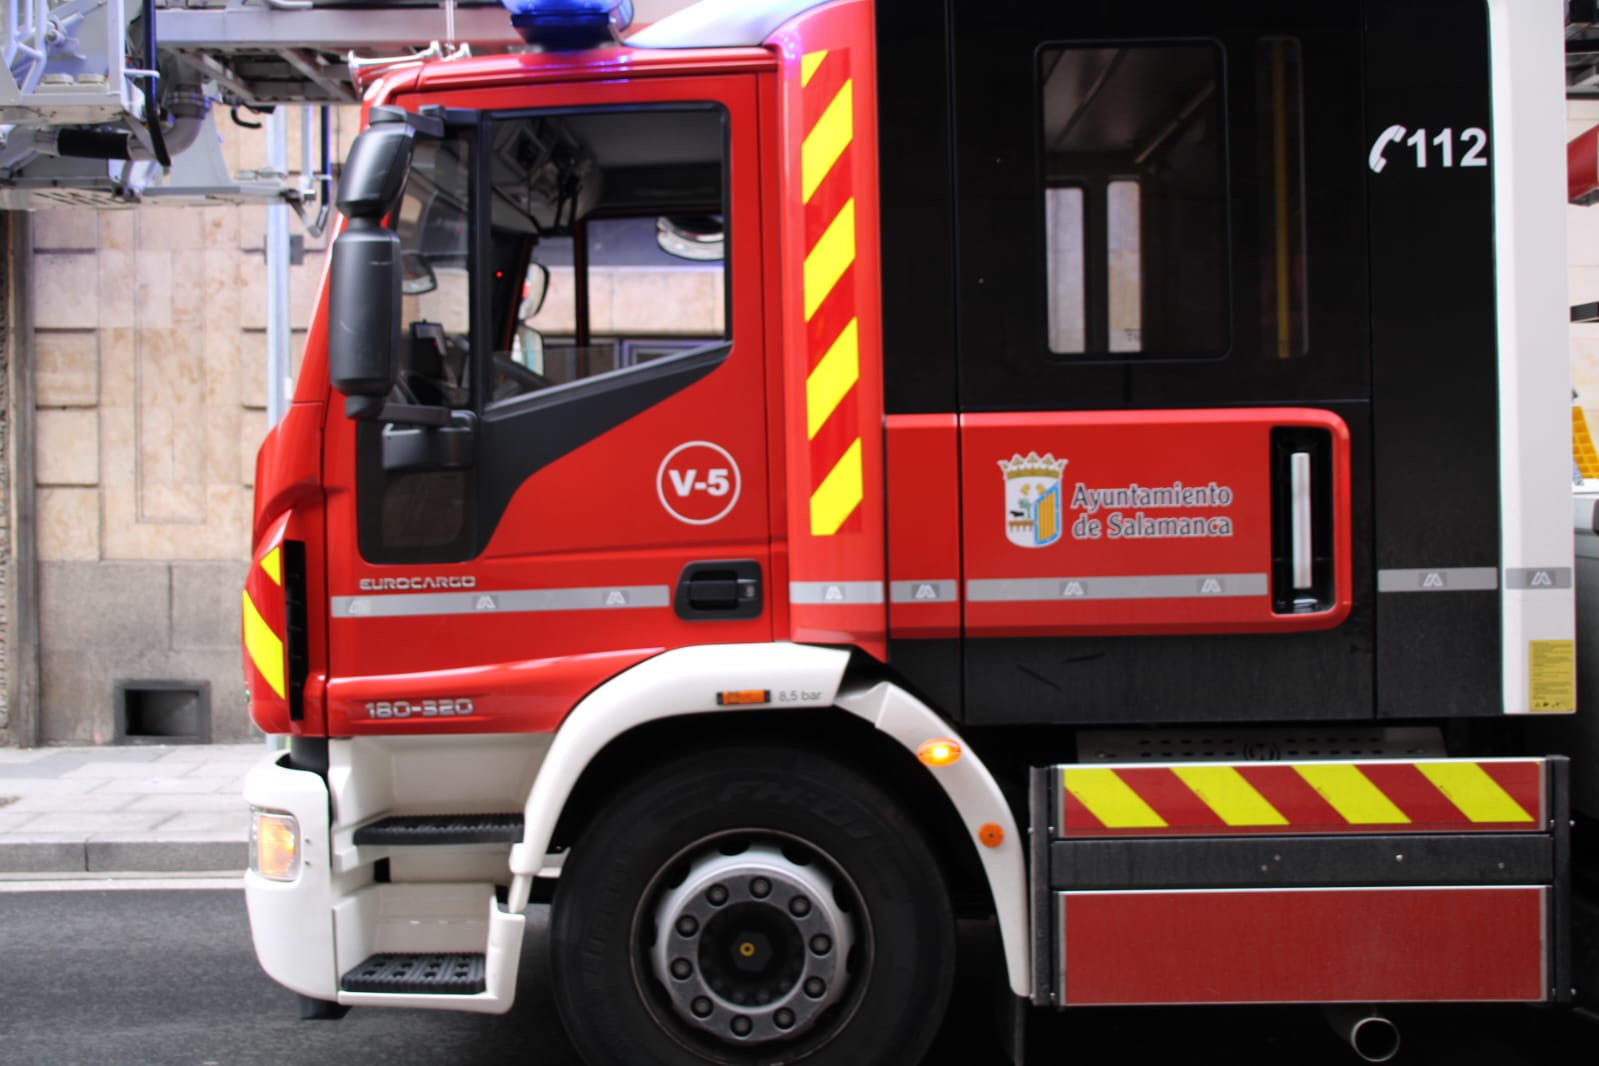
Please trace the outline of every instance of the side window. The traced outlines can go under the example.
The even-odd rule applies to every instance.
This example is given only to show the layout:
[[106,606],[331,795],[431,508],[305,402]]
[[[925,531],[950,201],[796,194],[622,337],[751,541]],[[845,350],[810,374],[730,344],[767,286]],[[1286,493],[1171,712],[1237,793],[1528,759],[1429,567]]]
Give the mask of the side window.
[[471,297],[470,256],[471,142],[463,136],[444,140],[418,138],[402,201],[394,222],[403,252],[402,312],[405,328],[402,337],[400,388],[408,402],[458,408],[470,406]]
[[1103,46],[1048,45],[1038,52],[1049,349],[1054,355],[1097,359],[1143,357],[1213,358],[1225,353],[1231,340],[1223,53],[1212,41]]
[[549,114],[498,120],[494,131],[495,165],[494,257],[497,264],[517,262],[511,273],[521,280],[520,291],[496,292],[493,321],[504,324],[504,336],[494,349],[492,406],[724,343],[730,335],[725,247],[726,121],[720,107],[697,106],[628,112]]

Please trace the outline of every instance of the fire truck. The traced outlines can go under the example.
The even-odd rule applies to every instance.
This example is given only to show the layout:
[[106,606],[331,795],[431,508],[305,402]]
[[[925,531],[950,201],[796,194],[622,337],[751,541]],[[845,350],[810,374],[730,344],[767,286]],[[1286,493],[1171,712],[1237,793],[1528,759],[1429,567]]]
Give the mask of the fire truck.
[[511,1007],[530,904],[548,902],[555,996],[573,1044],[591,1064],[916,1063],[950,994],[957,917],[991,917],[1014,1031],[1032,1008],[1158,1004],[1344,1004],[1355,1050],[1376,1061],[1398,1043],[1381,1005],[1410,1002],[1564,1003],[1590,990],[1580,796],[1592,794],[1576,712],[1575,586],[1562,201],[1562,5],[1556,0],[1163,0],[1042,4],[1007,0],[707,0],[625,37],[626,0],[507,0],[525,50],[394,64],[365,71],[365,122],[337,185],[340,224],[291,407],[260,450],[243,634],[253,721],[288,744],[253,770],[248,908],[260,964],[316,1017],[383,1005],[500,1013]]

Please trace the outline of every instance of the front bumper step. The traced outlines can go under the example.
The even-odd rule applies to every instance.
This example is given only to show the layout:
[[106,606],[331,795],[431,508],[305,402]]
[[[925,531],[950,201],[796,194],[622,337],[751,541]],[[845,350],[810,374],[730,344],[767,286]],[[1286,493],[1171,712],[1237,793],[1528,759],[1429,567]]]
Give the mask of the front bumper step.
[[471,995],[483,992],[485,988],[485,955],[462,953],[382,953],[373,955],[343,975],[340,984],[341,991],[401,994]]
[[391,816],[361,827],[355,831],[353,840],[356,845],[376,845],[423,846],[498,843],[516,843],[522,839],[524,819],[522,813],[487,813],[476,814]]

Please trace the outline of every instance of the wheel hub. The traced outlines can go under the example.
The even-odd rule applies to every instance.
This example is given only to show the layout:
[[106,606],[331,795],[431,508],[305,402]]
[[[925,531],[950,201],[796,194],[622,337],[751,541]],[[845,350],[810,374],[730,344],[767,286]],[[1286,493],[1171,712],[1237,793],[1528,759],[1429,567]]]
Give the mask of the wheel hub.
[[657,934],[652,960],[655,975],[667,992],[674,1010],[687,1023],[729,1042],[754,1043],[795,1036],[807,1030],[828,1007],[842,999],[847,981],[846,960],[854,939],[853,925],[835,899],[832,881],[818,865],[797,863],[770,845],[757,845],[730,856],[717,852],[695,860],[683,881],[664,896],[655,914]]

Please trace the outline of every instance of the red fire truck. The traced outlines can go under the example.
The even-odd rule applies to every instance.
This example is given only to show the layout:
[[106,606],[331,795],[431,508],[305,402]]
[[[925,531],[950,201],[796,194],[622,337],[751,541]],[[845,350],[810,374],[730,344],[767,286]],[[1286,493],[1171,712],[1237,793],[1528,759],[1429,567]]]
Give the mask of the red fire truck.
[[991,915],[1017,1016],[1028,1006],[1242,1003],[1356,1004],[1356,1050],[1381,1058],[1397,1037],[1375,1008],[1405,1001],[1563,1002],[1583,988],[1580,831],[1570,798],[1589,765],[1548,721],[1576,711],[1559,0],[1150,0],[1137,4],[1003,0],[708,0],[621,40],[624,0],[509,0],[526,52],[392,65],[375,74],[337,197],[343,218],[291,408],[260,452],[243,636],[254,722],[289,743],[254,771],[249,909],[260,963],[316,1016],[359,1005],[507,1011],[531,901],[549,900],[555,993],[572,1040],[591,1063],[914,1063],[924,1054],[950,990],[956,916]]

